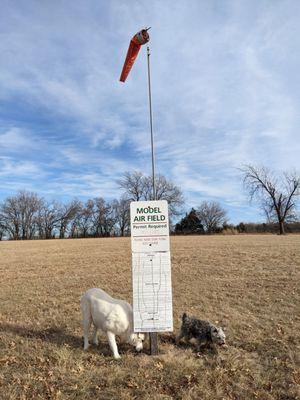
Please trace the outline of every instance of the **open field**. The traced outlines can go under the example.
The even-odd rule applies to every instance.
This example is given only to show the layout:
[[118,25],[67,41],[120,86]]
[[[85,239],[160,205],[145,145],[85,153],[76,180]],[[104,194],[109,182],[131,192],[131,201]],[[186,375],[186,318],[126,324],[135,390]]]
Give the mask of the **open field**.
[[254,236],[171,237],[175,333],[179,327],[181,313],[186,311],[225,327],[229,346],[218,350],[218,355],[207,349],[200,353],[195,352],[192,346],[184,345],[176,347],[172,340],[173,334],[161,334],[160,356],[148,357],[146,348],[143,354],[136,354],[127,346],[121,346],[121,361],[112,360],[106,339],[97,348],[92,346],[87,352],[83,352],[79,297],[89,287],[100,287],[115,296],[131,301],[131,266],[130,240],[126,238],[16,242],[0,242],[0,399],[7,399],[202,399],[208,400],[223,399],[270,399],[291,400],[300,399],[300,291],[299,287],[300,253],[300,236]]

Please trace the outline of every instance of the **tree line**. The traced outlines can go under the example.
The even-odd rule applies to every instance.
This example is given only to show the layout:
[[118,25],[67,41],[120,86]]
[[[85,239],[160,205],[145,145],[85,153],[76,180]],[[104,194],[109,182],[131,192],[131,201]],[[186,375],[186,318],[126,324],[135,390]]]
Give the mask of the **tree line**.
[[243,176],[243,180],[244,186],[249,196],[250,202],[256,201],[267,222],[261,224],[247,223],[242,222],[236,226],[229,224],[226,216],[226,212],[217,202],[203,202],[198,209],[193,209],[185,215],[175,227],[175,233],[179,234],[208,233],[217,233],[221,232],[232,233],[279,233],[279,234],[300,232],[300,223],[297,214],[297,200],[300,195],[300,176],[295,171],[278,174],[264,167],[258,167],[251,165],[244,165],[240,170]]
[[[27,240],[34,239],[104,237],[113,236],[124,236],[130,234],[130,201],[153,201],[152,186],[152,178],[137,171],[125,173],[118,183],[122,191],[121,198],[108,201],[101,197],[92,198],[84,202],[74,199],[66,203],[62,203],[55,201],[49,202],[35,193],[20,190],[15,196],[7,197],[0,205],[0,240],[4,238],[15,240]],[[266,217],[266,223],[260,224],[246,223],[242,222],[236,226],[229,224],[226,211],[217,201],[202,201],[198,208],[193,208],[175,224],[174,220],[181,215],[184,202],[184,197],[181,189],[162,175],[156,175],[156,200],[168,200],[171,225],[175,234],[208,234],[224,232],[233,233],[257,233],[268,232],[273,233],[300,232],[300,225],[296,212],[296,201],[300,194],[300,177],[295,173],[283,173],[280,177],[268,169],[247,165],[241,169],[245,187],[249,195],[250,200],[255,200]]]
[[62,239],[68,237],[90,237],[109,236],[112,232],[113,226],[116,230],[118,227],[115,215],[120,206],[120,202],[116,201],[108,203],[104,199],[100,198],[90,199],[84,203],[77,200],[73,200],[67,203],[49,202],[39,197],[36,193],[21,191],[14,196],[6,198],[0,208],[0,236],[15,240],[46,239],[51,239],[57,237]]
[[[118,183],[123,192],[120,199],[108,201],[101,197],[92,198],[84,202],[74,199],[66,203],[62,203],[55,201],[49,202],[35,193],[20,190],[16,195],[6,198],[0,205],[0,240],[4,238],[19,240],[63,238],[76,238],[122,236],[128,235],[130,231],[130,201],[152,200],[152,178],[136,171],[134,172],[126,172]],[[181,208],[184,203],[182,191],[174,184],[159,174],[156,178],[156,194],[157,200],[167,200],[169,204],[170,218],[174,218],[182,212]]]
[[[201,234],[214,234],[218,233],[227,234],[255,234],[270,233],[275,234],[280,233],[279,230],[278,223],[274,222],[252,223],[247,223],[241,222],[236,225],[228,223],[226,218],[217,219],[212,212],[216,205],[222,209],[220,205],[214,202],[210,203],[202,202],[205,203],[205,208],[207,213],[202,221],[201,218],[201,209],[204,207],[202,203],[198,209],[193,208],[174,226],[174,234],[178,235]],[[286,233],[300,233],[300,221],[295,221],[291,222],[287,222],[284,229]],[[205,223],[208,219],[209,224]],[[224,214],[225,210],[223,210]]]

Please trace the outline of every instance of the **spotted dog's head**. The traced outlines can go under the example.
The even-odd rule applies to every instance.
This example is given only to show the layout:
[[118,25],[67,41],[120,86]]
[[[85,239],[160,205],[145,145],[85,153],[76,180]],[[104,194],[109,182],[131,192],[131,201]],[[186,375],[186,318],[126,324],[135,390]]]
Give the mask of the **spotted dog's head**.
[[214,327],[216,326],[211,326],[211,338],[213,343],[220,345],[225,345],[225,342],[226,336],[222,328]]

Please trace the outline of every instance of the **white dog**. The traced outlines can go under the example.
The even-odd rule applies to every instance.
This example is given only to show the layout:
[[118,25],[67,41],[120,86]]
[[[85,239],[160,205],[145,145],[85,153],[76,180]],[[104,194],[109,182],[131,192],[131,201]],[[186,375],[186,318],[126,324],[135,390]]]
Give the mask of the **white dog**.
[[83,320],[84,340],[84,350],[89,349],[89,344],[88,337],[91,324],[93,323],[94,327],[93,343],[98,345],[98,329],[106,333],[111,350],[115,359],[119,359],[120,357],[117,346],[115,336],[118,336],[122,342],[126,342],[135,347],[137,351],[141,351],[143,347],[144,334],[134,333],[133,330],[133,313],[131,305],[125,301],[113,298],[101,289],[95,288],[89,290],[81,297],[81,308]]

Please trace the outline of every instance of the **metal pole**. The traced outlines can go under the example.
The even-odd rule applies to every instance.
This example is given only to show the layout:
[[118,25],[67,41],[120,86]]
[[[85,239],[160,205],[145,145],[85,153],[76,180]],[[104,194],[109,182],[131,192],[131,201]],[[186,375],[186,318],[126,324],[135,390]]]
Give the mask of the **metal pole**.
[[[147,48],[147,55],[148,77],[148,84],[149,106],[150,127],[151,139],[151,144],[152,166],[152,178],[153,196],[153,200],[156,200],[155,176],[155,164],[154,147],[153,132],[152,109],[151,87],[150,64],[150,50],[148,46]],[[150,344],[150,354],[153,355],[157,355],[158,353],[158,337],[157,333],[153,332],[149,332]]]
[[150,64],[150,50],[148,46],[147,49],[147,55],[148,75],[148,85],[149,105],[149,111],[150,123],[151,143],[152,164],[152,178],[153,196],[153,200],[156,200],[155,176],[155,163],[154,148],[153,131],[152,110],[152,106],[151,85]]

